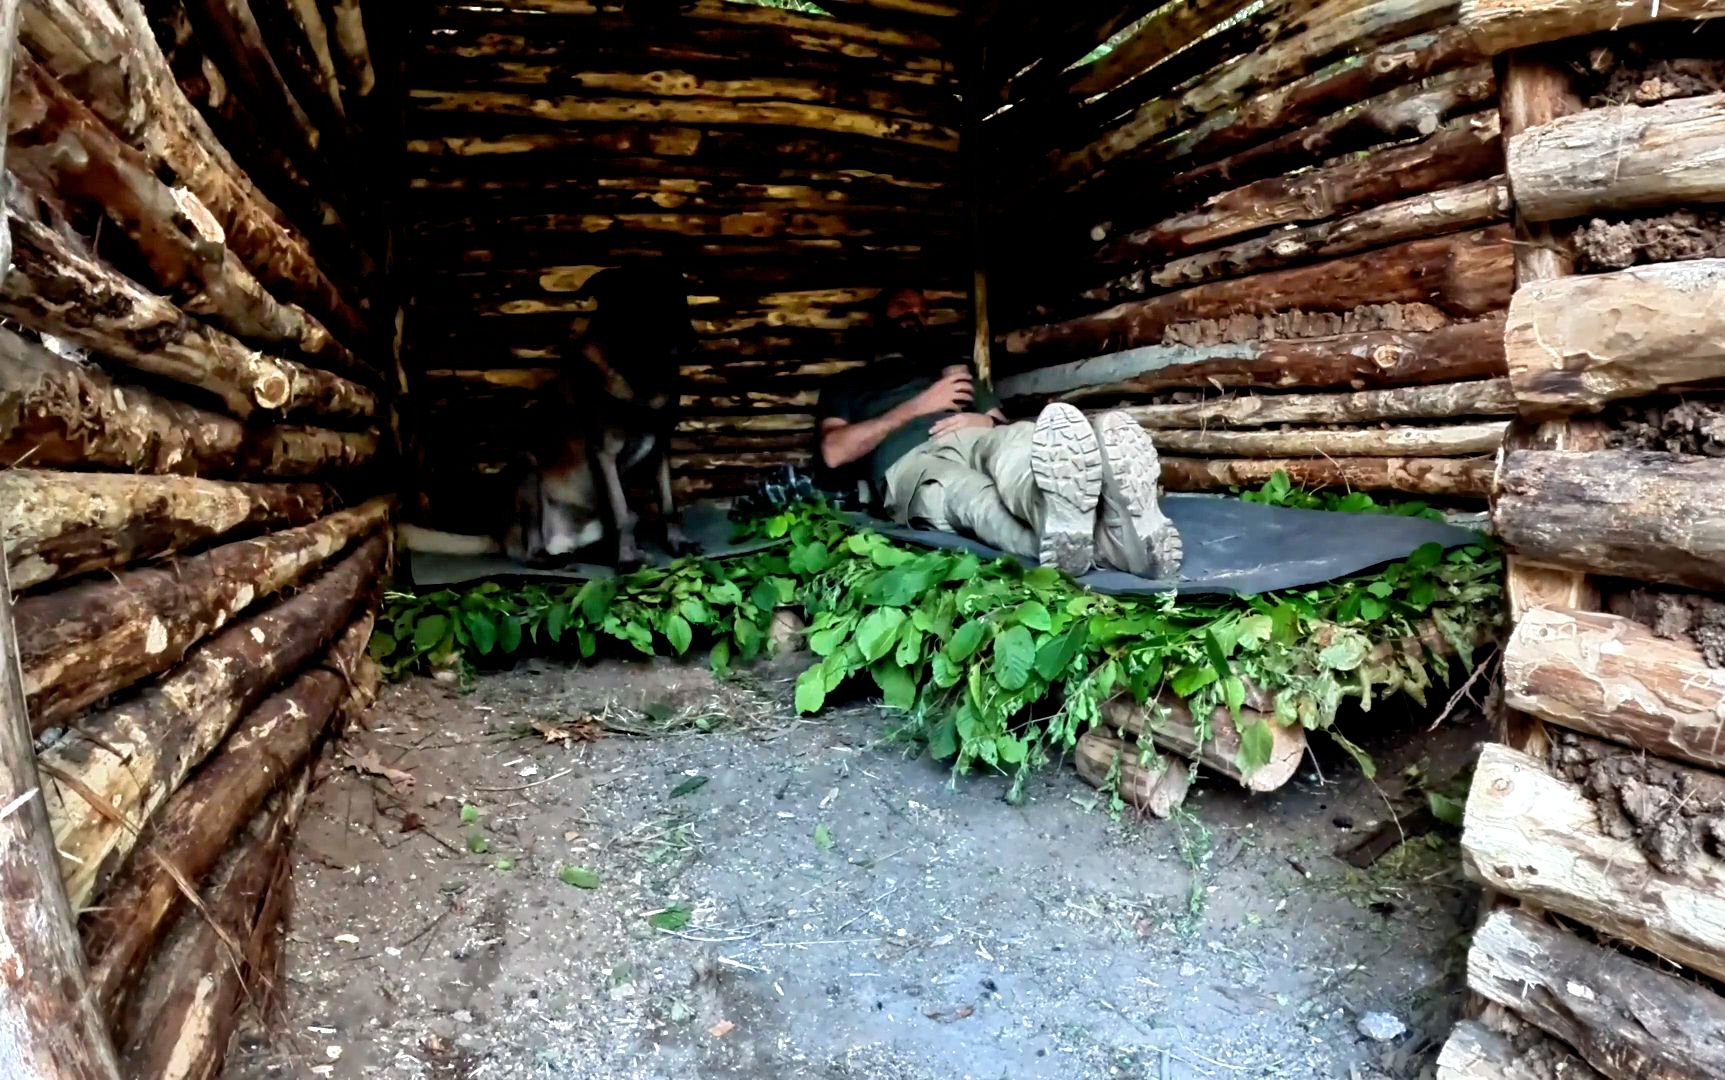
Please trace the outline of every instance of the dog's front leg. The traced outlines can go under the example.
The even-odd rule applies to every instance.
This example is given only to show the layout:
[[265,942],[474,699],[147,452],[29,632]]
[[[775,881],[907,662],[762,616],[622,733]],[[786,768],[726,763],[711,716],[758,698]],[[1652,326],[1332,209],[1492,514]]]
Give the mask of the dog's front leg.
[[636,517],[628,508],[621,479],[618,460],[620,449],[607,440],[596,456],[617,536],[617,560],[620,567],[639,565],[642,560],[635,536]]
[[662,441],[658,456],[658,487],[659,509],[665,523],[667,549],[674,555],[693,551],[695,546],[689,540],[684,530],[681,515],[676,509],[668,454]]

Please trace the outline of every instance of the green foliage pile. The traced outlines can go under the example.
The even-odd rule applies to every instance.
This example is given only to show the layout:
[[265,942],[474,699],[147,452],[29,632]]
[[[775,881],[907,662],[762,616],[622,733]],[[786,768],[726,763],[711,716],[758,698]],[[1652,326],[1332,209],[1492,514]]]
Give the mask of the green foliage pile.
[[[1051,568],[1024,569],[1011,560],[982,561],[974,553],[916,549],[852,527],[823,508],[805,505],[748,524],[751,532],[782,541],[779,547],[737,560],[689,559],[615,580],[572,585],[484,585],[423,595],[391,594],[370,651],[392,677],[423,668],[459,668],[531,647],[562,646],[590,658],[607,642],[648,655],[684,655],[699,643],[721,673],[764,652],[773,612],[784,605],[802,609],[815,662],[796,681],[797,710],[816,713],[847,681],[867,676],[904,719],[903,730],[961,773],[980,765],[1014,775],[1016,793],[1029,770],[1070,749],[1081,734],[1099,722],[1101,704],[1124,691],[1142,703],[1170,690],[1204,718],[1223,705],[1238,717],[1250,683],[1275,696],[1275,722],[1328,731],[1341,703],[1352,696],[1368,709],[1375,698],[1401,690],[1423,703],[1426,687],[1449,676],[1448,663],[1422,644],[1422,631],[1440,633],[1466,670],[1475,645],[1499,623],[1501,558],[1488,539],[1446,552],[1431,544],[1398,563],[1323,585],[1252,597],[1108,597],[1085,591]],[[1242,729],[1242,767],[1266,763],[1273,733],[1261,720]],[[1313,499],[1279,477],[1251,498],[1280,505],[1301,505]],[[1423,508],[1387,507],[1357,494],[1333,504],[1358,512],[1430,513]],[[1371,762],[1330,729],[1369,772]]]

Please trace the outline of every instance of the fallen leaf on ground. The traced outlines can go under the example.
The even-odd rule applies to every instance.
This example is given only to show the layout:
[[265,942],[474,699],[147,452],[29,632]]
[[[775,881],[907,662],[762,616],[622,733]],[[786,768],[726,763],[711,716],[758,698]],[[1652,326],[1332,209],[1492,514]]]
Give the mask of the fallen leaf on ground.
[[595,742],[601,740],[605,733],[602,725],[590,715],[584,715],[573,724],[564,724],[548,721],[533,721],[530,726],[547,743],[560,743],[566,746],[572,745],[576,742]]
[[693,793],[708,783],[708,776],[695,776],[686,779],[673,788],[670,794],[670,798],[678,798]]
[[423,818],[416,812],[408,811],[401,820],[401,832],[406,833],[416,831],[423,828],[425,823]]
[[975,1011],[974,1006],[966,1004],[957,1007],[948,1012],[935,1005],[924,1009],[923,1016],[941,1023],[949,1023],[964,1019],[973,1015]]
[[412,773],[385,764],[374,749],[368,749],[358,752],[350,747],[346,749],[347,762],[349,766],[363,773],[384,778],[399,789],[409,789],[416,783],[416,779]]
[[716,1038],[723,1038],[734,1030],[736,1025],[728,1020],[721,1020],[709,1029],[710,1033]]
[[595,889],[599,887],[600,881],[599,876],[593,871],[587,868],[571,866],[564,866],[559,873],[559,879],[565,884],[584,889]]

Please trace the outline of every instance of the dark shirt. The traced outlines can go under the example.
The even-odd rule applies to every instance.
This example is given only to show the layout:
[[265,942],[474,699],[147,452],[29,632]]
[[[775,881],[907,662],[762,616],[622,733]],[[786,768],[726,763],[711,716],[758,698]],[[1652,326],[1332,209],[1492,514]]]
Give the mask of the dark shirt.
[[[858,377],[842,382],[820,395],[819,415],[854,423],[880,417],[933,385],[940,378],[938,369],[931,374],[914,376],[906,380],[869,380],[866,368]],[[913,418],[890,433],[862,463],[877,491],[883,490],[885,474],[897,461],[930,438],[930,428],[947,413],[936,412]],[[974,401],[963,411],[985,413],[998,407],[1000,403],[990,387],[977,384]]]

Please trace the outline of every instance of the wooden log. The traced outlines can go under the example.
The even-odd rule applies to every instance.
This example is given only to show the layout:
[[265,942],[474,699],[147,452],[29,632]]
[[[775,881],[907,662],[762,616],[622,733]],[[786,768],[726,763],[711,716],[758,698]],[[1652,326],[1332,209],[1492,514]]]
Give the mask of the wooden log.
[[1491,491],[1493,466],[1490,458],[1350,458],[1208,459],[1162,457],[1162,484],[1174,491],[1212,491],[1261,486],[1277,472],[1285,472],[1293,483],[1308,487],[1339,487],[1351,490],[1392,491],[1408,494],[1485,498]]
[[1503,319],[1489,318],[1424,332],[1374,331],[1317,338],[1237,342],[1210,346],[1149,346],[1080,362],[1037,369],[1002,380],[998,390],[1003,399],[1104,397],[1113,398],[1181,387],[1315,388],[1443,383],[1503,374]]
[[1123,409],[1148,430],[1248,427],[1276,424],[1354,423],[1390,420],[1421,420],[1514,414],[1516,402],[1507,379],[1323,395],[1269,395],[1255,394],[1189,403],[1147,405]]
[[355,97],[368,97],[376,86],[376,78],[359,0],[320,0],[324,8],[326,25],[331,29],[331,40],[343,72],[343,89]]
[[1600,1080],[1599,1076],[1564,1046],[1532,1028],[1514,1038],[1498,1033],[1473,1020],[1463,1020],[1455,1026],[1438,1057],[1436,1080]]
[[1379,0],[1363,4],[1350,0],[1331,0],[1315,9],[1302,23],[1310,29],[1256,49],[1235,63],[1223,65],[1190,89],[1151,100],[1086,147],[1060,157],[1053,167],[1053,176],[1068,184],[1082,175],[1104,170],[1114,161],[1139,151],[1164,135],[1216,111],[1239,105],[1256,93],[1309,73],[1327,60],[1347,50],[1369,48],[1438,27],[1453,18],[1453,0]]
[[1229,237],[1293,223],[1325,219],[1456,184],[1487,178],[1502,170],[1502,153],[1496,112],[1461,117],[1418,143],[1395,147],[1291,176],[1260,181],[1208,199],[1200,209],[1169,218],[1104,245],[1098,257],[1103,264],[1157,260],[1208,248]]
[[1183,430],[1152,430],[1151,439],[1158,449],[1188,455],[1235,457],[1341,456],[1346,457],[1456,457],[1496,452],[1508,427],[1508,420],[1463,425],[1344,429],[1295,429],[1276,431]]
[[1698,861],[1680,876],[1655,871],[1632,841],[1611,838],[1600,833],[1595,806],[1577,788],[1551,775],[1537,760],[1506,746],[1488,743],[1479,759],[1467,804],[1462,842],[1464,868],[1472,879],[1500,893],[1512,895],[1574,919],[1668,959],[1717,978],[1725,971],[1725,870],[1715,861]]
[[1606,402],[1725,383],[1725,257],[1534,282],[1517,292],[1511,303],[1506,336],[1506,359],[1522,413],[1530,415],[1594,411]]
[[279,290],[352,340],[369,332],[364,319],[344,298],[319,266],[307,243],[234,163],[176,84],[139,0],[114,0],[108,5],[95,5],[76,0],[31,0],[23,12],[20,38],[53,75],[152,162],[162,164],[212,212],[225,233],[227,245],[268,288]]
[[[1252,792],[1274,791],[1293,777],[1305,755],[1306,742],[1304,727],[1283,725],[1270,713],[1249,708],[1242,709],[1239,727],[1226,708],[1218,708],[1209,719],[1209,737],[1204,740],[1187,705],[1170,694],[1141,707],[1128,696],[1115,698],[1104,706],[1103,722],[1117,731],[1139,737],[1148,736],[1159,748],[1196,762],[1237,782]],[[1271,734],[1272,748],[1269,763],[1248,773],[1240,764],[1241,745],[1240,726],[1248,727],[1263,723]]]
[[125,991],[135,980],[159,938],[185,908],[186,900],[168,866],[183,880],[198,881],[214,868],[225,850],[283,781],[297,773],[339,710],[365,650],[373,622],[369,613],[349,627],[320,663],[257,705],[212,756],[165,805],[144,836],[141,847],[102,898],[102,906],[85,918],[82,933],[91,973],[91,987],[106,1014],[116,1019]]
[[201,409],[141,387],[116,383],[95,366],[74,362],[0,327],[0,465],[82,469],[103,468],[145,473],[166,473],[214,477],[301,478],[360,467],[377,453],[376,432],[346,432],[284,424],[251,428],[224,414]]
[[322,568],[359,539],[384,527],[390,517],[391,500],[379,497],[353,510],[341,511],[304,526],[216,547],[197,555],[177,559],[171,567],[137,567],[21,601],[15,609],[25,683],[35,732],[61,723],[113,693],[176,666],[191,647],[259,601],[274,596]]
[[[1338,132],[1365,119],[1374,143],[1405,131],[1411,120],[1414,132],[1429,124],[1431,131],[1444,117],[1443,102],[1430,96],[1429,78],[1476,62],[1481,56],[1464,31],[1454,27],[1388,44],[1358,56],[1358,63],[1341,64],[1204,117],[1196,125],[1158,144],[1156,158],[1162,170],[1182,161],[1196,166],[1229,157],[1236,182],[1271,175],[1253,167],[1249,176],[1238,167],[1259,158],[1238,156],[1252,148],[1283,140],[1276,137],[1293,132],[1300,143],[1321,131],[1324,145],[1335,146]],[[1171,183],[1171,189],[1186,195],[1189,186]]]
[[1666,640],[1628,618],[1597,612],[1536,608],[1522,615],[1503,654],[1505,704],[1542,720],[1666,757],[1712,768],[1725,766],[1725,670],[1710,668],[1696,647],[1685,641]]
[[[772,28],[780,39],[790,39],[802,47],[858,53],[867,48],[902,51],[927,56],[942,51],[941,40],[929,26],[879,25],[869,22],[812,15],[792,10],[735,4],[720,0],[698,0],[680,7],[678,15],[700,26],[703,33],[730,25]],[[628,10],[621,0],[510,0],[508,8],[518,19],[521,12],[567,18],[581,30],[591,34],[594,17]],[[441,2],[433,8],[437,22],[448,22],[448,12],[465,5]],[[883,4],[921,4],[924,0],[878,0]],[[551,22],[547,17],[534,22]],[[875,0],[860,0],[871,5]]]
[[1021,355],[1052,356],[1092,355],[1158,343],[1168,327],[1181,322],[1244,315],[1267,315],[1287,310],[1344,311],[1364,304],[1431,303],[1453,316],[1479,316],[1507,306],[1513,287],[1512,249],[1507,228],[1493,227],[1482,231],[1420,240],[1307,266],[1196,286],[1059,323],[1013,331],[1005,336],[1006,351]]
[[181,382],[206,392],[242,420],[260,411],[365,418],[375,414],[379,405],[372,391],[331,373],[258,353],[224,332],[197,322],[174,306],[77,249],[65,237],[9,208],[7,215],[14,242],[14,265],[0,286],[0,311],[34,330],[69,340],[149,374]]
[[1469,989],[1509,1009],[1576,1049],[1592,1067],[1613,1080],[1638,1080],[1649,1077],[1695,1080],[1725,1075],[1725,998],[1690,980],[1659,970],[1608,947],[1593,944],[1522,911],[1501,910],[1490,915],[1474,936],[1467,963]]
[[118,706],[87,716],[80,725],[49,744],[39,758],[59,784],[48,791],[48,805],[69,897],[80,908],[109,881],[136,844],[139,831],[200,762],[224,739],[235,722],[289,674],[326,649],[345,627],[382,571],[389,538],[373,536],[295,596],[226,629],[200,644],[175,671]]
[[1550,221],[1598,213],[1725,202],[1725,92],[1647,106],[1621,105],[1579,112],[1526,131],[1508,142],[1508,170],[1519,212],[1531,221]]
[[1095,291],[1086,291],[1086,298],[1112,300],[1134,291],[1141,294],[1282,268],[1292,264],[1349,254],[1383,245],[1477,228],[1507,219],[1511,203],[1507,183],[1500,177],[1394,201],[1348,216],[1295,229],[1283,229],[1247,241],[1138,270]]
[[524,117],[553,122],[625,122],[699,125],[736,124],[798,128],[878,139],[891,139],[936,150],[957,151],[957,133],[950,127],[906,117],[796,102],[679,98],[655,99],[587,97],[538,98],[527,94],[498,91],[456,91],[412,90],[409,97],[415,111],[430,115],[449,113],[474,116]]
[[1077,104],[1106,93],[1124,83],[1151,71],[1155,65],[1196,42],[1207,32],[1250,6],[1250,0],[1195,0],[1190,3],[1163,6],[1154,10],[1132,29],[1131,34],[1104,56],[1091,64],[1073,66],[1059,73],[1055,92]]
[[[39,777],[18,661],[9,585],[4,565],[0,565],[0,896],[0,954],[8,958],[0,967],[0,1074],[9,1077],[54,1077],[69,1080],[111,1080],[119,1075],[105,1023],[87,986],[86,970],[71,908],[59,877],[51,826],[45,807],[44,780]],[[15,2],[0,3],[0,42],[11,42],[17,11]],[[0,88],[10,61],[9,50],[0,50]]]
[[127,236],[159,286],[186,312],[205,318],[240,338],[293,349],[321,366],[350,375],[375,378],[323,325],[298,306],[280,304],[239,261],[226,257],[224,238],[208,210],[190,193],[171,190],[151,172],[146,157],[123,142],[90,110],[61,87],[42,66],[26,57],[16,70],[10,108],[11,141],[8,158],[13,171],[34,188],[108,218]]
[[316,115],[333,123],[333,130],[345,138],[351,134],[347,107],[343,99],[328,30],[317,0],[245,0],[257,18],[270,46],[270,52],[295,98]]
[[268,43],[249,0],[186,0],[188,9],[202,39],[239,94],[277,128],[278,136],[309,156],[325,152],[325,133],[295,94]]
[[1582,452],[1510,451],[1505,458],[1498,481],[1492,520],[1507,547],[1530,561],[1557,567],[1712,590],[1725,590],[1725,486],[1719,483],[1719,464],[1712,459],[1629,449]]
[[0,505],[9,508],[0,524],[15,588],[24,589],[54,579],[163,556],[199,542],[240,529],[263,529],[307,523],[320,515],[328,499],[325,489],[315,484],[242,484],[189,478],[15,469],[0,471]]
[[1191,770],[1189,766],[1152,751],[1149,765],[1142,761],[1143,750],[1138,746],[1093,730],[1080,736],[1074,752],[1074,763],[1081,780],[1099,789],[1109,787],[1112,774],[1114,791],[1123,801],[1159,819],[1169,818],[1183,803],[1191,782]]
[[135,992],[135,1015],[119,1026],[130,1078],[142,1080],[158,1077],[214,1078],[220,1075],[230,1040],[249,992],[263,989],[256,978],[267,939],[276,933],[287,902],[291,875],[291,840],[306,801],[313,774],[309,766],[260,814],[223,865],[201,891],[202,910],[187,913]]
[[1461,0],[1461,23],[1482,51],[1491,56],[1515,48],[1608,31],[1618,31],[1655,21],[1702,20],[1725,15],[1717,0],[1662,0],[1657,5],[1631,0]]

